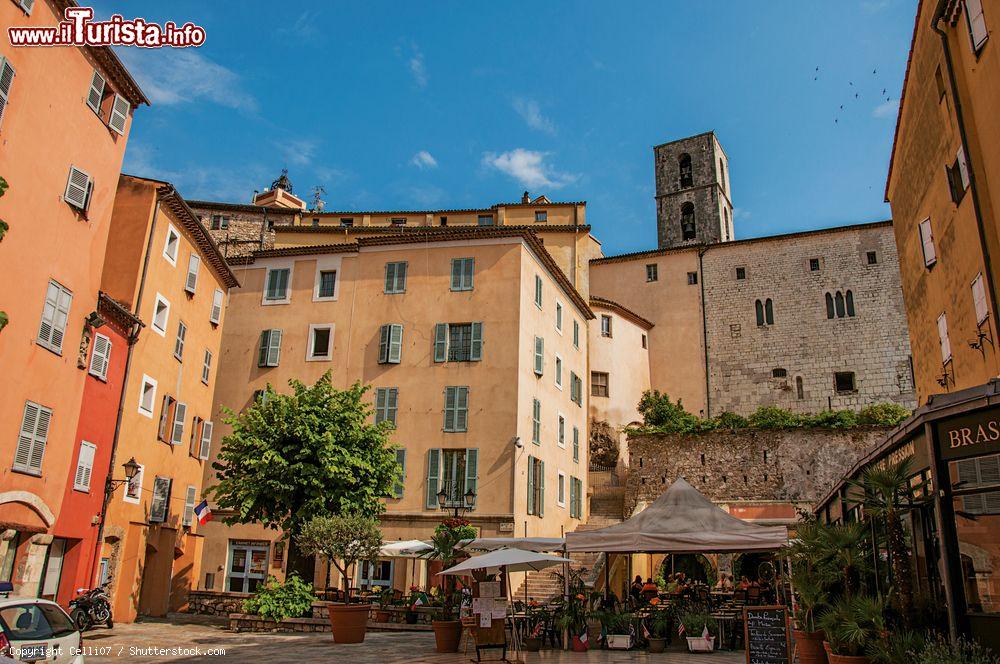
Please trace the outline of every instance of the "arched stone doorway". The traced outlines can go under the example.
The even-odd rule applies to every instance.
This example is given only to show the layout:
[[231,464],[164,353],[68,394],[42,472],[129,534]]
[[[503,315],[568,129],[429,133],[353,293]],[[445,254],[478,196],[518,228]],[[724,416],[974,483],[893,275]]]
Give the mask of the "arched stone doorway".
[[717,579],[717,570],[715,562],[710,558],[702,554],[668,554],[664,559],[659,571],[665,579],[672,573],[683,572],[688,581],[698,581],[710,585],[714,585]]
[[776,568],[772,552],[753,552],[735,555],[733,560],[732,571],[734,581],[739,582],[742,576],[746,576],[749,581],[773,580]]

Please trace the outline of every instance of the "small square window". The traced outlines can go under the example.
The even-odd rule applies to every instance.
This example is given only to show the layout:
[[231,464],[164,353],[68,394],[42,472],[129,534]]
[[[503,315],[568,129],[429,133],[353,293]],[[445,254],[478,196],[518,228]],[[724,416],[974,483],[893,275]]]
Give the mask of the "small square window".
[[448,224],[448,220],[447,216],[441,216],[439,221],[439,225],[442,226],[447,226]]
[[340,218],[340,226],[346,228],[353,227],[354,223],[354,218]]
[[493,215],[479,215],[477,220],[478,226],[491,226],[494,224]]
[[835,379],[835,388],[837,393],[852,393],[856,391],[855,372],[836,372],[834,377]]
[[786,369],[782,368],[773,368],[772,371],[772,378],[783,378],[787,377],[787,373]]
[[641,345],[643,349],[647,349],[648,348],[647,343],[647,336],[644,332],[641,336]]
[[535,211],[535,222],[547,222],[547,211]]
[[735,270],[736,280],[746,280],[746,267],[736,267]]
[[317,294],[317,298],[334,298],[336,291],[336,282],[337,272],[334,270],[321,270],[318,277]]
[[658,264],[647,264],[646,267],[646,282],[654,282],[658,280]]
[[333,336],[333,324],[327,324],[325,325],[310,325],[309,332],[309,349],[307,359],[311,361],[324,360],[329,360],[332,358]]
[[313,218],[311,221],[311,226],[314,227],[319,227],[320,223],[320,219],[318,218]]
[[866,255],[867,259],[867,265],[873,265],[878,263],[877,254],[875,251],[868,251]]
[[697,285],[698,281],[698,276],[697,272],[687,272],[687,281],[688,285]]
[[406,218],[392,218],[390,223],[394,226],[402,226],[406,224]]
[[609,397],[609,374],[606,372],[597,372],[595,371],[591,373],[592,392],[592,396],[599,397]]
[[820,271],[820,262],[819,258],[810,258],[809,261],[809,267],[810,271]]
[[153,413],[157,384],[156,380],[144,374],[141,388],[138,408],[139,412],[147,417],[152,417]]
[[165,334],[169,317],[170,303],[161,295],[157,293],[152,320],[152,329],[163,337]]

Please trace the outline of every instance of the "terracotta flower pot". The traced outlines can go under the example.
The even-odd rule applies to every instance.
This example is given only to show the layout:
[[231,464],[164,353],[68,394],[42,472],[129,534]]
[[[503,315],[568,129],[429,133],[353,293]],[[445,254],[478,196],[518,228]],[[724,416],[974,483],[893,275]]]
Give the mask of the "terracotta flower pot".
[[823,645],[826,652],[829,664],[870,664],[870,658],[864,655],[858,656],[842,655],[838,655],[832,652],[832,648],[828,642],[824,641]]
[[573,636],[571,644],[572,644],[572,650],[575,652],[587,652],[589,648],[589,641],[585,641],[581,640],[579,636]]
[[824,634],[822,631],[810,632],[798,630],[793,630],[794,639],[798,648],[799,664],[828,664],[826,649],[824,647]]
[[376,610],[374,613],[375,622],[382,623],[386,623],[390,622],[392,614],[388,611],[384,610]]
[[435,637],[436,648],[436,652],[441,653],[457,653],[461,639],[462,625],[461,621],[443,621],[433,620],[432,625]]
[[524,643],[526,651],[531,652],[538,652],[541,647],[541,638],[537,637],[526,637]]
[[362,643],[365,637],[369,613],[371,604],[331,604],[328,608],[332,635],[336,643]]
[[649,643],[649,647],[648,649],[650,653],[662,653],[665,651],[666,643],[666,638],[661,638],[651,637],[648,639]]

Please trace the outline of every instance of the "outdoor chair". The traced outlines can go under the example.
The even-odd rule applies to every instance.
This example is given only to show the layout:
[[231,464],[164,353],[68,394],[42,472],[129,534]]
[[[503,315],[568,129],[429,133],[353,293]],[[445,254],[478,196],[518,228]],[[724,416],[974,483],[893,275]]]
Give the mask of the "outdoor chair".
[[745,604],[747,603],[748,595],[748,591],[745,589],[738,589],[734,591],[733,602],[738,605]]

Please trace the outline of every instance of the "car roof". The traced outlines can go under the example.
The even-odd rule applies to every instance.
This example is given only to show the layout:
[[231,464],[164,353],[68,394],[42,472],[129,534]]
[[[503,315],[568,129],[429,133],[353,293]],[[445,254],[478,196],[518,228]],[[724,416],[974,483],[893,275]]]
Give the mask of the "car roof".
[[14,596],[4,597],[0,597],[0,609],[13,605],[34,604],[44,604],[53,605],[59,607],[59,605],[55,602],[41,598],[28,596],[18,596]]

